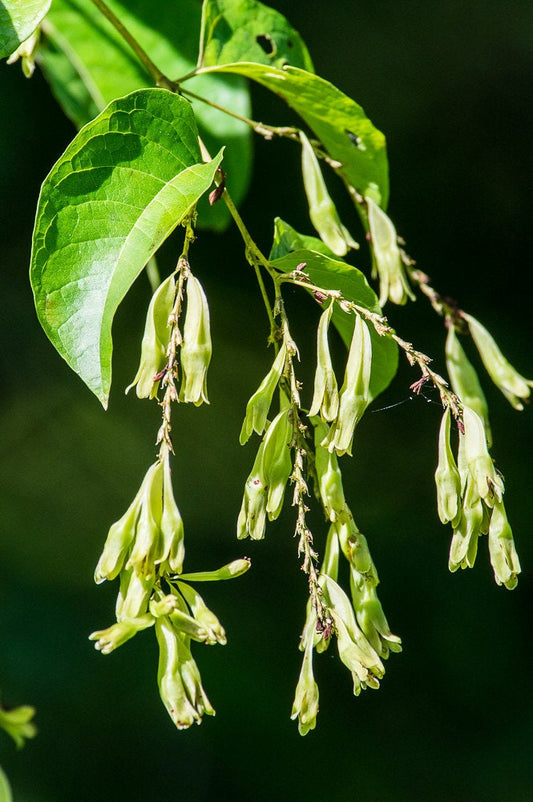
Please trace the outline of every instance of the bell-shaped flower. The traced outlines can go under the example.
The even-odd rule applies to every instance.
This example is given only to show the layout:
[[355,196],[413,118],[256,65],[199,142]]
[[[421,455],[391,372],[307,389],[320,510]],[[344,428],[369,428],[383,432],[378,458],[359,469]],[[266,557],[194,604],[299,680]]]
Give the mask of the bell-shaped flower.
[[337,382],[333,368],[328,343],[328,330],[333,311],[334,303],[333,300],[322,314],[319,323],[317,333],[317,364],[314,383],[314,393],[309,413],[310,417],[320,415],[324,421],[333,421],[337,416],[339,404],[339,398]]
[[321,239],[336,256],[344,256],[350,248],[358,249],[359,245],[354,241],[349,232],[341,222],[336,208],[328,192],[322,173],[320,165],[309,140],[302,130],[300,132],[300,138],[302,146],[302,169],[305,192],[308,200],[310,218]]
[[315,466],[321,500],[327,517],[332,523],[346,516],[346,503],[343,488],[341,472],[339,468],[336,454],[323,447],[322,442],[327,441],[329,426],[318,418],[313,418],[312,421],[315,428]]
[[190,652],[186,637],[176,632],[169,618],[162,617],[155,620],[155,628],[159,648],[158,681],[161,698],[170,716],[178,729],[186,729],[194,723],[200,723],[204,714],[214,715],[214,711],[201,684],[199,672]]
[[311,730],[315,729],[316,725],[316,720],[319,708],[319,693],[318,686],[314,679],[312,663],[313,648],[311,640],[306,646],[291,712],[291,719],[298,718],[298,728],[300,735],[304,736]]
[[387,658],[390,652],[402,652],[401,638],[392,633],[379,600],[375,584],[366,580],[363,576],[351,570],[351,582],[352,598],[358,624],[376,653],[383,659]]
[[207,395],[207,373],[212,354],[212,345],[210,329],[210,317],[207,299],[199,280],[191,274],[187,277],[186,291],[187,305],[183,330],[183,341],[180,353],[182,374],[182,379],[179,396],[180,401],[200,406],[203,402],[209,403]]
[[[23,746],[25,739],[32,738],[37,734],[37,729],[32,720],[35,714],[35,708],[28,705],[23,705],[9,709],[6,709],[0,705],[0,727],[11,736],[19,748]],[[2,791],[1,782],[1,775],[0,778],[0,791]]]
[[462,402],[476,412],[480,417],[484,424],[488,448],[492,446],[492,438],[488,414],[488,406],[475,369],[469,360],[457,336],[454,326],[449,325],[445,348],[446,363],[452,389]]
[[515,546],[512,531],[508,521],[503,502],[498,502],[493,507],[488,535],[490,558],[497,584],[503,584],[508,590],[516,587],[518,580],[518,574],[522,571]]
[[267,488],[267,497],[266,510],[270,521],[277,519],[282,508],[286,485],[292,472],[292,463],[290,446],[293,435],[293,427],[290,415],[290,407],[281,410],[268,427],[263,439],[262,462],[262,472]]
[[134,636],[140,631],[153,625],[155,621],[154,617],[148,613],[136,619],[130,619],[118,622],[103,630],[93,632],[88,638],[95,641],[95,648],[103,654],[109,654]]
[[439,517],[442,523],[455,522],[461,514],[461,479],[452,451],[450,441],[450,408],[446,407],[442,417],[439,433],[438,452],[438,464],[435,473],[435,479],[437,491],[437,501]]
[[485,518],[484,512],[486,508],[479,498],[471,504],[467,504],[461,509],[459,519],[455,523],[450,549],[448,566],[450,571],[454,572],[459,568],[473,567],[477,554],[479,536],[483,534]]
[[252,470],[245,484],[243,499],[237,523],[237,538],[242,539],[248,537],[255,539],[263,539],[265,531],[267,510],[266,511],[268,486],[263,473],[263,453],[264,443],[262,442],[259,447]]
[[533,381],[525,378],[519,374],[503,355],[493,338],[486,329],[475,318],[463,312],[462,317],[467,321],[470,331],[485,367],[492,380],[501,391],[513,407],[518,410],[524,410],[522,401],[529,398]]
[[175,297],[175,282],[174,275],[170,275],[158,288],[153,295],[149,305],[141,348],[141,358],[137,373],[133,381],[126,390],[126,394],[135,385],[138,398],[154,398],[157,394],[160,379],[158,377],[165,365],[167,357],[167,349],[171,331],[169,319],[173,309]]
[[256,391],[251,397],[247,403],[246,412],[240,435],[240,442],[242,446],[247,442],[253,431],[262,436],[265,429],[269,410],[271,405],[274,392],[280,380],[284,368],[287,352],[285,340],[282,344],[269,372],[265,377]]
[[355,427],[363,415],[370,401],[370,382],[372,362],[372,346],[368,326],[358,314],[355,320],[354,330],[348,356],[343,384],[340,392],[338,416],[332,425],[328,436],[324,444],[330,451],[334,450],[340,455],[351,452]]
[[[504,489],[503,482],[496,470],[488,451],[485,431],[483,423],[479,415],[467,406],[463,406],[463,413],[464,435],[461,435],[464,452],[464,460],[469,475],[473,483],[470,494],[475,493],[490,507],[501,500]],[[469,495],[465,490],[465,499],[467,504],[472,503]]]
[[413,301],[415,297],[409,285],[397,241],[396,231],[390,219],[386,214],[368,195],[365,199],[367,207],[369,232],[372,249],[373,265],[373,275],[379,277],[380,285],[379,303],[382,307],[389,298],[394,304],[404,305],[409,297]]

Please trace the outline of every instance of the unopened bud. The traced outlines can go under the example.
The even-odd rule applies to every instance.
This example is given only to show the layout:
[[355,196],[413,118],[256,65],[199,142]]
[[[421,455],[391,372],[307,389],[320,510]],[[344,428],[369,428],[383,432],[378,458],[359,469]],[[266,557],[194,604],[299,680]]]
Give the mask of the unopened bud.
[[263,434],[265,427],[274,392],[279,382],[284,368],[287,350],[284,341],[269,371],[256,391],[249,400],[246,409],[246,413],[240,435],[240,440],[241,446],[247,442],[253,431],[260,435]]
[[328,343],[328,329],[333,311],[334,303],[332,300],[327,309],[322,313],[317,330],[317,364],[314,383],[314,395],[308,416],[315,416],[320,414],[325,421],[331,421],[335,419],[338,413],[339,399],[337,382],[333,368]]
[[209,403],[207,395],[207,373],[212,354],[212,346],[210,330],[210,320],[208,304],[203,288],[197,278],[191,274],[187,280],[187,306],[183,334],[183,343],[181,349],[181,365],[183,374],[179,397],[181,401],[200,406],[203,402]]
[[447,369],[453,391],[463,403],[475,411],[480,417],[484,423],[488,447],[492,445],[492,437],[489,423],[487,402],[479,381],[477,373],[467,357],[457,336],[454,326],[449,325],[445,349]]
[[379,275],[380,285],[379,303],[382,307],[389,298],[393,303],[402,305],[406,303],[408,297],[412,300],[416,298],[409,286],[397,241],[396,231],[390,219],[386,214],[369,196],[364,199],[367,206],[369,231],[372,248],[374,275]]

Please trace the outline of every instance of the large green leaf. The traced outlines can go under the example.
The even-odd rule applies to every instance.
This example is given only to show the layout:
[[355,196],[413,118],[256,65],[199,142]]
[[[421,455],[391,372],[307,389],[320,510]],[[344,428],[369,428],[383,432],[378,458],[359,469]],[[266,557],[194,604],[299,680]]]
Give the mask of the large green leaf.
[[212,184],[222,154],[208,164],[201,164],[196,124],[190,104],[182,98],[163,89],[144,89],[113,102],[93,121],[81,130],[48,175],[41,190],[33,238],[31,278],[38,315],[44,329],[58,351],[106,407],[111,383],[112,323],[116,309],[137,276],[154,252]]
[[33,32],[46,14],[50,6],[51,0],[0,0],[0,59],[11,55]]
[[388,163],[384,136],[370,121],[359,104],[343,93],[332,84],[316,75],[301,69],[289,66],[279,69],[261,64],[241,62],[203,69],[199,73],[227,72],[243,75],[261,84],[284,99],[303,119],[322,143],[331,157],[343,166],[338,170],[361,195],[370,197],[382,207],[386,208],[389,193],[388,176]]
[[[39,52],[38,61],[67,115],[80,127],[92,119],[111,101],[137,89],[154,85],[154,81],[119,34],[94,5],[86,0],[55,0],[43,26],[45,34]],[[159,0],[155,13],[153,0],[109,0],[108,4],[161,70],[172,80],[192,71],[197,61],[201,18],[201,7],[197,0]],[[226,148],[224,162],[228,187],[237,203],[242,199],[248,187],[251,163],[251,130],[246,124],[203,103],[192,100],[200,134],[210,152],[217,152],[223,144]],[[249,94],[245,80],[239,76],[225,75],[211,75],[194,78],[187,86],[196,94],[207,97],[243,116],[250,116]],[[223,202],[211,207],[206,203],[199,217],[200,225],[222,230],[231,218]]]
[[[369,285],[363,273],[356,268],[337,258],[333,258],[317,250],[326,248],[322,242],[316,238],[300,235],[286,223],[278,218],[275,225],[274,244],[270,255],[271,263],[278,269],[284,272],[294,271],[299,265],[305,263],[304,271],[313,283],[321,288],[340,291],[347,300],[352,301],[378,314],[382,314],[376,295]],[[373,326],[369,325],[373,351],[370,390],[373,399],[388,386],[396,373],[398,362],[398,347],[392,338],[378,335]],[[331,318],[348,349],[351,342],[354,325],[354,317],[335,307]]]
[[204,0],[202,21],[200,66],[210,66],[242,61],[259,63],[280,68],[288,64],[313,72],[312,61],[306,46],[298,33],[281,13],[255,0]]

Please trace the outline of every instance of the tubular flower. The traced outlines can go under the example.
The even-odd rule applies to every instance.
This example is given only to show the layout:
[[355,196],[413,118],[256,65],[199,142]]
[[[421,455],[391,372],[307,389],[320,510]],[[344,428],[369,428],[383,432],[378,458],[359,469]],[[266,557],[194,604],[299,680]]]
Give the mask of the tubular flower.
[[141,348],[141,358],[137,373],[131,385],[126,389],[126,393],[135,385],[138,398],[154,398],[157,394],[160,380],[156,378],[165,365],[167,348],[171,331],[169,321],[173,308],[175,296],[175,280],[172,274],[160,285],[153,295],[149,305]]
[[212,354],[212,344],[210,330],[210,317],[207,299],[199,280],[189,273],[186,286],[187,306],[183,331],[183,343],[181,349],[181,365],[183,374],[179,397],[180,401],[193,404],[197,406],[209,402],[207,395],[207,373]]
[[463,312],[462,317],[467,321],[470,331],[485,367],[492,380],[501,391],[513,407],[518,410],[524,410],[522,401],[529,398],[533,381],[526,379],[518,373],[502,354],[497,344],[487,330],[473,317]]
[[285,341],[283,343],[270,370],[256,391],[249,400],[246,409],[246,413],[240,435],[240,442],[242,446],[247,442],[253,431],[262,436],[265,429],[268,414],[272,401],[272,397],[281,377],[284,368],[287,350]]
[[369,197],[365,197],[367,208],[370,239],[372,245],[373,267],[373,274],[379,276],[380,286],[379,304],[383,306],[388,299],[399,305],[404,305],[409,297],[413,301],[415,297],[410,287],[405,272],[397,242],[396,231],[390,219],[382,209]]
[[461,480],[450,445],[450,408],[446,407],[442,419],[439,434],[438,457],[438,465],[434,475],[437,489],[437,501],[439,517],[442,523],[456,522],[461,511]]
[[338,455],[351,452],[355,427],[363,415],[370,401],[370,382],[372,359],[372,345],[368,327],[361,317],[357,314],[347,361],[343,385],[340,392],[339,401],[339,409],[337,417],[332,425],[325,444],[330,451],[335,450]]
[[502,584],[508,589],[513,589],[518,584],[518,574],[522,571],[515,547],[512,531],[508,521],[503,503],[499,502],[493,508],[488,535],[490,558],[494,573],[495,579],[498,585]]
[[336,208],[328,192],[318,160],[310,143],[304,132],[300,130],[300,138],[302,146],[302,169],[305,192],[308,200],[310,218],[321,239],[336,256],[344,256],[350,248],[358,249],[359,245],[354,241],[349,232],[341,222]]
[[314,679],[312,663],[313,647],[312,640],[309,640],[305,648],[301,669],[297,685],[291,713],[291,719],[298,718],[298,728],[300,735],[304,736],[316,727],[316,720],[319,708],[319,691],[318,686]]
[[484,424],[488,448],[492,446],[492,439],[488,415],[488,406],[476,372],[466,355],[458,339],[454,326],[450,325],[448,329],[445,351],[447,369],[451,384],[453,390],[463,403],[475,411],[482,420]]
[[326,310],[322,313],[317,330],[317,365],[314,383],[314,394],[308,416],[315,416],[320,414],[324,421],[333,421],[337,416],[339,404],[339,398],[337,382],[333,368],[328,343],[328,330],[334,307],[333,300]]

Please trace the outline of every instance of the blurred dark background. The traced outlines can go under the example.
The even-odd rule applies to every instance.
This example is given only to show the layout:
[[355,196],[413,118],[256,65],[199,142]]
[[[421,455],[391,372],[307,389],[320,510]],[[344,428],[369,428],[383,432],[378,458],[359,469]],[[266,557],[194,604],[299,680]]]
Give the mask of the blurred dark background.
[[[39,74],[27,82],[17,66],[0,65],[1,232],[0,589],[0,685],[5,703],[36,705],[39,736],[20,752],[0,733],[0,761],[12,780],[16,802],[183,799],[391,801],[414,800],[531,800],[532,791],[533,706],[531,696],[531,488],[532,410],[516,413],[486,380],[495,442],[493,452],[507,483],[506,503],[525,571],[515,592],[495,587],[484,541],[474,570],[451,575],[446,568],[450,531],[437,522],[433,477],[440,408],[421,399],[408,402],[409,384],[418,376],[403,363],[395,383],[373,407],[407,403],[366,416],[358,431],[356,454],[346,467],[346,490],[360,528],[366,533],[381,577],[380,595],[393,630],[404,638],[404,652],[390,659],[381,689],[352,698],[350,678],[332,649],[316,661],[322,702],[317,730],[301,740],[289,715],[300,664],[298,640],[307,590],[296,560],[292,510],[269,529],[265,543],[237,543],[234,532],[243,484],[253,458],[253,447],[239,448],[238,436],[246,401],[268,366],[261,303],[235,234],[202,234],[194,248],[194,266],[210,297],[216,353],[210,375],[210,407],[177,411],[175,493],[186,524],[188,570],[211,568],[248,553],[254,569],[234,583],[206,587],[205,597],[226,625],[229,641],[225,648],[196,648],[195,654],[217,716],[183,734],[176,731],[158,699],[154,635],[147,631],[107,658],[95,652],[86,635],[112,623],[116,586],[93,586],[92,573],[109,526],[126,509],[153,457],[157,409],[122,393],[136,369],[148,284],[142,276],[121,308],[115,326],[115,377],[109,412],[105,412],[53,350],[37,324],[27,279],[32,221],[40,183],[74,133]],[[275,2],[308,42],[318,72],[360,102],[388,140],[392,190],[390,212],[419,266],[491,330],[513,365],[533,377],[530,271],[532,250],[533,4],[524,0],[318,2]],[[254,185],[242,212],[264,249],[268,249],[275,214],[311,234],[302,194],[297,151],[289,142],[257,143]],[[436,369],[443,370],[444,328],[424,300],[389,314],[400,333],[434,356]],[[316,310],[294,304],[295,329],[310,378]],[[254,117],[284,124],[283,107],[257,92]],[[345,223],[356,229],[354,212],[341,203]],[[319,546],[324,526],[315,520]]]

